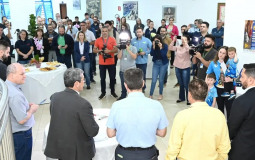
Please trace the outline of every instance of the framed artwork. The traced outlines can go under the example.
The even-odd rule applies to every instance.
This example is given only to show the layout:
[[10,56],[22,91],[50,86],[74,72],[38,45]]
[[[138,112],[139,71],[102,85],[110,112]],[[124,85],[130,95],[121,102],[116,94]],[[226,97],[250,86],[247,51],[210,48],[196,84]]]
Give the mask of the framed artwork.
[[169,18],[174,18],[174,22],[176,22],[176,8],[178,7],[174,6],[162,6],[162,19],[166,19],[164,20],[169,21]]
[[223,20],[221,21],[225,22],[225,3],[218,3],[217,14],[217,20]]
[[99,16],[98,17],[101,21],[102,17],[102,9],[101,0],[86,0],[86,12],[90,14],[94,13],[95,16]]
[[127,20],[136,20],[138,17],[138,1],[124,1],[123,4],[123,16],[126,17]]
[[244,33],[244,38],[243,49],[246,49],[255,50],[255,20],[245,20]]
[[79,0],[73,0],[73,10],[81,10],[81,1]]

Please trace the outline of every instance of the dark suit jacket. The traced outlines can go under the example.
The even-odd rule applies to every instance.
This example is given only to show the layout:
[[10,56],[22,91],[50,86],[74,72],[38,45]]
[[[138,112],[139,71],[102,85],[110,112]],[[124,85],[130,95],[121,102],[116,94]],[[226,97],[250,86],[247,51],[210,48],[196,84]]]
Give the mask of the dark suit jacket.
[[84,99],[77,93],[73,89],[66,88],[64,91],[56,93],[51,96],[51,102],[50,106],[51,118],[46,147],[45,151],[45,155],[48,157],[60,159],[65,160],[89,160],[93,158],[95,154],[95,148],[94,141],[93,137],[97,135],[99,130],[99,126],[94,119],[93,110],[91,105],[88,101]]
[[1,59],[0,62],[0,80],[1,78],[4,82],[5,81],[7,77],[6,78],[6,73],[7,67],[2,61]]
[[74,53],[75,61],[76,63],[80,63],[80,60],[83,55],[84,57],[85,56],[86,59],[85,59],[84,63],[86,63],[90,62],[89,53],[89,49],[90,45],[89,47],[89,42],[84,42],[84,48],[82,56],[81,54],[80,55],[79,43],[77,40],[74,44]]
[[233,103],[230,115],[228,122],[228,124],[230,139],[232,140],[231,145],[231,149],[229,155],[229,160],[251,160],[255,159],[255,88],[250,88],[247,92],[236,99]]
[[[68,46],[66,50],[66,54],[70,54],[70,56],[73,52],[74,48],[74,41],[72,37],[70,35],[66,34],[64,35],[65,43],[65,44],[69,45]],[[58,35],[54,37],[52,43],[52,47],[56,52],[57,55],[60,55],[60,50],[58,48],[58,41],[59,33]]]

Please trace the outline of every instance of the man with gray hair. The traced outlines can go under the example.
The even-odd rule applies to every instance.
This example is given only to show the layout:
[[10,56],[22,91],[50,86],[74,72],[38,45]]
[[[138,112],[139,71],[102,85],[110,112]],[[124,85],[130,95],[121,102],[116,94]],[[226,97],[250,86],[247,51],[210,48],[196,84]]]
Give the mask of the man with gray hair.
[[7,78],[6,82],[5,82],[8,88],[8,104],[10,109],[10,113],[14,143],[15,152],[16,160],[29,160],[31,159],[32,147],[32,128],[35,124],[34,115],[33,115],[37,110],[39,106],[38,105],[33,103],[29,103],[20,88],[20,85],[25,83],[25,70],[23,66],[21,64],[17,63],[13,63],[7,67]]
[[80,91],[83,91],[84,81],[83,70],[76,68],[71,68],[66,70],[64,74],[64,81],[66,88],[64,91],[56,93],[51,96],[51,100],[50,109],[51,117],[48,135],[46,148],[44,153],[47,157],[59,159],[64,160],[90,160],[94,157],[95,153],[95,146],[93,137],[97,136],[99,129],[99,127],[94,118],[93,109],[90,103],[86,100],[80,96]]
[[223,22],[222,20],[217,20],[217,27],[212,29],[212,33],[211,31],[212,34],[215,38],[215,45],[217,50],[222,46],[223,46],[224,31]]
[[1,78],[4,82],[6,79],[6,73],[7,67],[4,63],[4,61],[8,60],[10,49],[10,45],[7,41],[1,40],[0,41],[0,80]]
[[229,160],[249,160],[254,159],[255,155],[254,149],[255,143],[255,129],[254,125],[255,119],[255,101],[254,97],[255,93],[255,63],[250,64],[244,64],[240,79],[242,84],[242,88],[245,89],[245,93],[239,97],[235,99],[232,105],[230,116],[228,120],[229,135],[231,140],[231,149],[229,153]]

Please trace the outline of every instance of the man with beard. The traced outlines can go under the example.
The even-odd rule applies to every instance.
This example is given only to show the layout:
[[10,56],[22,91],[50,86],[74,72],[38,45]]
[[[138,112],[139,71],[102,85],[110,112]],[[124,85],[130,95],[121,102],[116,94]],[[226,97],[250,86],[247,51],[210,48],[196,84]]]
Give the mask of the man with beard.
[[7,42],[3,40],[0,40],[0,80],[1,78],[4,82],[6,79],[6,73],[7,67],[3,62],[7,60],[9,56],[10,48],[10,44]]
[[96,33],[96,38],[99,38],[100,36],[100,34],[98,34],[99,30],[98,17],[96,16],[95,15],[93,19],[94,23],[91,25],[92,29],[93,27]]
[[[161,27],[160,30],[160,34],[165,44],[170,45],[170,44],[172,41],[170,37],[166,36],[167,30],[165,27]],[[164,85],[166,85],[168,76],[168,69],[167,71],[164,78]],[[168,49],[167,56],[169,60],[171,56],[171,51],[169,50]]]
[[139,68],[143,71],[144,76],[143,77],[144,81],[144,85],[142,91],[145,92],[146,84],[146,74],[148,58],[148,54],[150,53],[152,45],[151,40],[143,36],[143,29],[141,28],[137,28],[136,33],[137,37],[132,39],[131,41],[131,45],[136,47],[138,52],[137,54],[136,63],[136,67]]
[[229,153],[229,160],[252,160],[255,156],[254,148],[255,144],[255,129],[254,125],[255,119],[255,101],[254,97],[255,93],[255,63],[252,64],[244,64],[243,69],[241,74],[241,78],[242,88],[245,89],[245,93],[239,97],[235,99],[232,105],[230,116],[228,120],[228,124],[229,134],[230,140],[232,140],[231,145],[231,149]]
[[58,62],[63,63],[68,67],[66,68],[71,68],[72,66],[71,60],[71,56],[73,52],[74,48],[74,43],[73,39],[70,35],[66,34],[65,33],[65,27],[62,25],[58,27],[59,35],[55,36],[53,39],[52,43],[52,47],[55,49],[57,57]]
[[205,80],[206,76],[206,72],[208,67],[210,63],[214,58],[217,52],[217,50],[212,46],[214,46],[214,42],[215,38],[210,34],[209,34],[205,36],[203,44],[204,44],[204,49],[199,52],[196,52],[192,59],[193,64],[197,64],[197,78],[200,79]]
[[54,37],[58,35],[57,32],[55,32],[52,25],[50,23],[48,26],[48,31],[44,34],[45,36],[45,38],[47,38],[51,47],[50,48],[49,52],[48,61],[51,62],[52,60],[57,61],[57,58],[56,53],[52,46],[51,45],[53,40],[53,36]]

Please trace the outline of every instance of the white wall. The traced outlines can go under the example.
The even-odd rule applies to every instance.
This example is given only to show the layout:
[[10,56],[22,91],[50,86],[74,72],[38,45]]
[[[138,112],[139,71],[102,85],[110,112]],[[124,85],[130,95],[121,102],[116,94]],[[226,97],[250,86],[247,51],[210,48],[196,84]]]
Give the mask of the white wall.
[[255,11],[253,6],[255,5],[255,1],[253,0],[246,0],[245,3],[244,3],[240,1],[226,0],[225,21],[225,22],[224,45],[236,47],[238,55],[239,60],[238,69],[239,67],[239,71],[245,63],[255,63],[255,52],[248,51],[243,49],[244,31],[245,20],[255,20]]

